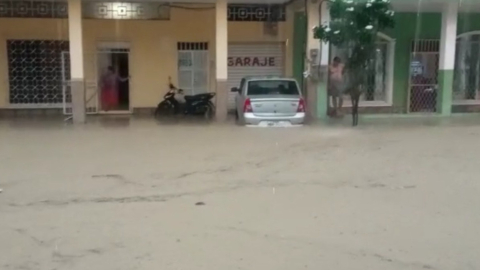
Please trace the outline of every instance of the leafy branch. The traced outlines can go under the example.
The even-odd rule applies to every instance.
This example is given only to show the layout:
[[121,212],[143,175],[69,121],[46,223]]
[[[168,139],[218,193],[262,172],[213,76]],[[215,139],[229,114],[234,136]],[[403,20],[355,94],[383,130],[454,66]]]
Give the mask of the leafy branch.
[[314,28],[314,37],[330,44],[338,48],[349,49],[349,56],[345,63],[345,71],[348,76],[346,91],[352,96],[352,113],[354,120],[354,125],[358,124],[358,102],[359,98],[366,86],[367,80],[366,71],[369,67],[369,63],[374,57],[376,50],[376,44],[378,32],[395,26],[394,18],[394,13],[389,0],[370,0],[364,1],[360,0],[356,1],[350,0],[328,0],[331,21],[328,23]]

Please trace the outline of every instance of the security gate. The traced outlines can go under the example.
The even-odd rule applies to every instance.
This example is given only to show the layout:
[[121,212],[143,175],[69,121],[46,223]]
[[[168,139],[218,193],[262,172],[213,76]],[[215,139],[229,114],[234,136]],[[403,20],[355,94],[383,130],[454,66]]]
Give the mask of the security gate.
[[70,80],[71,82],[70,61],[70,56],[68,51],[64,51],[61,53],[62,71],[62,93],[63,101],[62,99],[63,114],[65,115],[69,115],[72,113],[71,108],[71,101],[72,103],[71,93]]
[[[84,58],[85,80],[86,114],[97,114],[98,112],[99,103],[97,71],[97,54],[86,54]],[[68,51],[64,51],[61,58],[62,60],[62,80],[63,102],[63,111],[64,115],[72,115],[72,104],[71,81],[70,60],[70,56]]]
[[439,49],[440,45],[439,40],[418,40],[413,42],[412,41],[409,80],[408,105],[408,111],[414,113],[420,112],[429,113],[436,112],[438,91],[438,80],[439,58]]

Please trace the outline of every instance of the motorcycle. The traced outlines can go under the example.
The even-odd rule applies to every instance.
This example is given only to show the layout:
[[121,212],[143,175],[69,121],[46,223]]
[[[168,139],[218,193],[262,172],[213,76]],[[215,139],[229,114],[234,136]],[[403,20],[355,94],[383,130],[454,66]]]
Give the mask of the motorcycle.
[[[176,115],[181,113],[185,115],[202,115],[208,120],[213,119],[215,112],[215,107],[211,100],[215,95],[213,92],[194,95],[183,95],[184,91],[176,87],[169,81],[169,91],[164,95],[163,100],[158,104],[154,114],[156,118],[160,118],[160,117]],[[183,96],[184,102],[178,100],[177,95]]]

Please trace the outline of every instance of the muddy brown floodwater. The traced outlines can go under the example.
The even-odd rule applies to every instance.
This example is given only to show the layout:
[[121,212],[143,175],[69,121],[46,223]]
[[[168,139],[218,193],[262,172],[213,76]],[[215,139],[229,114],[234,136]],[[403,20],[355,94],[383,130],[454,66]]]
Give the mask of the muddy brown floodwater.
[[233,269],[268,270],[329,269],[333,270],[480,269],[480,124],[450,125],[407,124],[391,125],[363,125],[356,129],[341,125],[280,129],[243,128],[230,125],[175,124],[163,125],[140,119],[136,120],[94,122],[81,127],[74,127],[55,121],[0,122],[0,129],[0,229],[0,269],[7,270],[105,270],[162,269],[229,270]]

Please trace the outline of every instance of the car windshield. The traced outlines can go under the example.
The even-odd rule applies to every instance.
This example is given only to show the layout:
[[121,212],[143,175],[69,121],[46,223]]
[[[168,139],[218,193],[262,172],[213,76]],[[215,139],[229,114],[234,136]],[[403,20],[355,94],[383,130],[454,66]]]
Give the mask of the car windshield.
[[257,80],[248,82],[247,95],[251,96],[256,95],[299,95],[298,87],[295,81],[289,80]]

